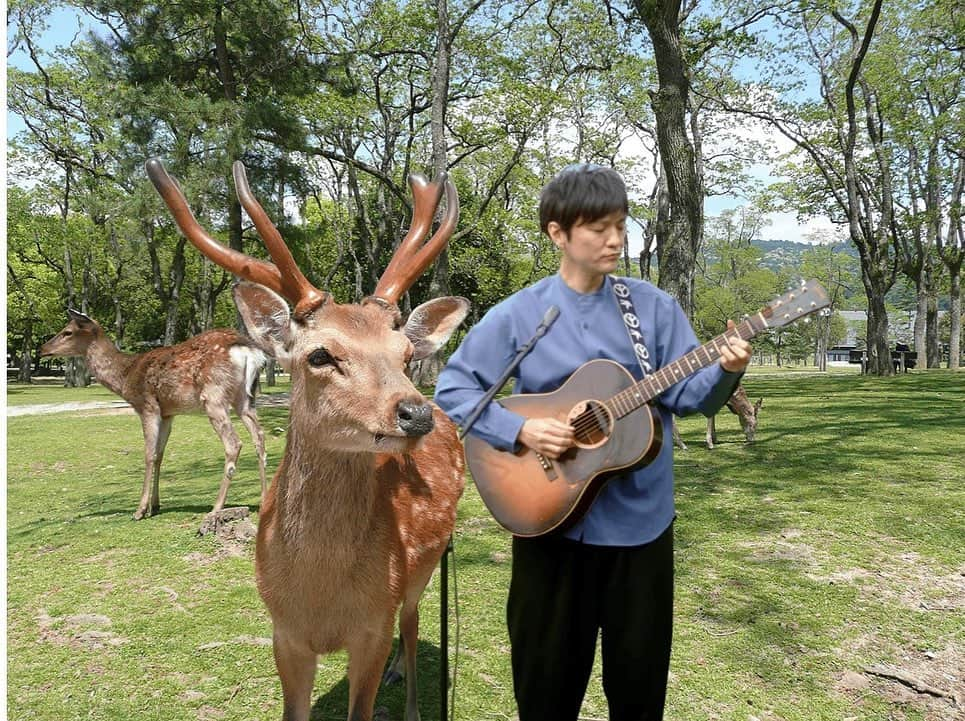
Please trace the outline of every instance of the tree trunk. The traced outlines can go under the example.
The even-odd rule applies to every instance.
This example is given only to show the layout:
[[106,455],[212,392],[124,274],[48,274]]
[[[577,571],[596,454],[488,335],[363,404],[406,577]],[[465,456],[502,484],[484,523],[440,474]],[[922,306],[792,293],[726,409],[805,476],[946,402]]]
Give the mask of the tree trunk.
[[[431,124],[433,171],[436,176],[448,170],[445,124],[450,76],[450,32],[447,0],[436,0],[436,29],[437,41],[435,59],[432,75],[432,91]],[[443,363],[439,353],[435,353],[412,365],[410,372],[411,378],[416,385],[426,387],[434,385],[442,368]],[[447,246],[437,257],[430,285],[430,294],[432,298],[450,295],[449,252]]]
[[[928,300],[925,288],[924,283],[919,281],[916,286],[916,313],[914,325],[914,349],[916,353],[923,354],[926,348],[926,320],[928,305]],[[921,355],[922,368],[924,366],[924,355]]]
[[815,358],[815,365],[819,371],[827,371],[827,356],[828,340],[830,324],[830,316],[827,318],[819,318],[819,331],[817,335]]
[[33,325],[34,319],[28,316],[25,320],[23,332],[23,337],[19,359],[18,377],[18,381],[27,384],[32,383],[32,364],[33,360],[32,355],[34,342],[33,341]]
[[894,368],[891,361],[891,353],[888,343],[888,321],[884,298],[884,293],[876,294],[869,291],[868,295],[867,338],[868,362],[868,372],[875,375],[886,376],[894,374]]
[[179,236],[169,272],[169,276],[164,335],[162,342],[165,346],[173,345],[176,341],[177,329],[178,308],[181,290],[185,276],[185,240],[184,236]]
[[665,223],[657,223],[656,230],[659,271],[659,286],[677,298],[689,318],[693,313],[693,277],[701,235],[703,191],[698,175],[695,152],[687,131],[687,116],[689,89],[688,70],[680,41],[679,0],[635,0],[636,7],[647,28],[654,49],[658,78],[658,90],[650,94],[655,116],[658,146],[666,179],[670,214]]
[[961,320],[962,312],[961,289],[961,264],[952,271],[950,294],[950,334],[948,368],[957,370],[960,366],[961,346]]

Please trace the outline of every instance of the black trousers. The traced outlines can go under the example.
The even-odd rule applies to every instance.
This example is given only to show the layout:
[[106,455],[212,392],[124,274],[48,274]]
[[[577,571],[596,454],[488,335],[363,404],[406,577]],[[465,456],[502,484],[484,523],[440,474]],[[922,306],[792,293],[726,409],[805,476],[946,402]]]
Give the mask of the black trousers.
[[507,607],[514,686],[520,721],[576,721],[592,670],[598,633],[602,629],[603,684],[611,721],[657,721],[663,718],[672,636],[673,588],[673,528],[672,524],[656,541],[637,547],[606,547],[586,545],[558,537],[513,538],[512,581]]

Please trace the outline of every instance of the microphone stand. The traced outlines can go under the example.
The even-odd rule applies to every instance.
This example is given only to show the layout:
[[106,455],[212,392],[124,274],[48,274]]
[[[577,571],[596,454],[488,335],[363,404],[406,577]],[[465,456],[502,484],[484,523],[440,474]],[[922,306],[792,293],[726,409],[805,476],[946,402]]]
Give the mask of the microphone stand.
[[[544,315],[534,334],[526,344],[520,348],[511,362],[497,380],[484,395],[462,425],[459,434],[459,440],[463,439],[485,409],[505,384],[524,358],[545,334],[560,314],[558,306],[551,306]],[[449,676],[448,665],[448,554],[455,554],[451,535],[440,562],[440,643],[441,649],[440,688],[440,721],[449,721],[447,701]]]
[[534,334],[526,344],[520,348],[516,355],[501,375],[485,394],[464,422],[459,433],[459,438],[463,439],[485,409],[505,384],[526,355],[545,334],[558,317],[560,312],[558,306],[551,306],[544,315]]

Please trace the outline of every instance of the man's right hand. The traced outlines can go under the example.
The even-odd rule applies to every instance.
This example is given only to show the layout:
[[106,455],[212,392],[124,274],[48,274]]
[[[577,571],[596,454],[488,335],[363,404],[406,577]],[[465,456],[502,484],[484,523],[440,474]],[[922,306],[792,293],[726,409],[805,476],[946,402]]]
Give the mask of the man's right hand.
[[557,458],[574,443],[574,435],[573,428],[568,424],[553,418],[526,419],[518,435],[518,441],[529,448],[551,459]]

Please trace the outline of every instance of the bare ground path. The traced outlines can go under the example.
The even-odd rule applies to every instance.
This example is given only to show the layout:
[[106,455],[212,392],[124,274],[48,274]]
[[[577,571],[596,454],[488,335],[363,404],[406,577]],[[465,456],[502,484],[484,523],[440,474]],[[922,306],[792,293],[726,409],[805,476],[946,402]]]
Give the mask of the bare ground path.
[[[119,399],[107,401],[86,401],[9,406],[6,409],[6,417],[47,414],[65,412],[95,410],[121,411],[128,410],[133,413],[131,406],[125,401]],[[287,407],[289,402],[289,392],[262,395],[257,398],[256,407]]]

